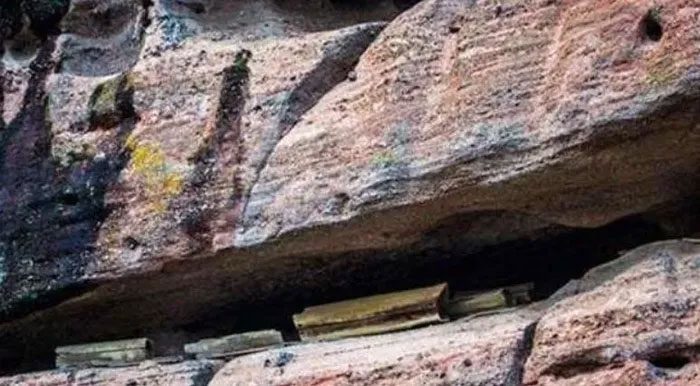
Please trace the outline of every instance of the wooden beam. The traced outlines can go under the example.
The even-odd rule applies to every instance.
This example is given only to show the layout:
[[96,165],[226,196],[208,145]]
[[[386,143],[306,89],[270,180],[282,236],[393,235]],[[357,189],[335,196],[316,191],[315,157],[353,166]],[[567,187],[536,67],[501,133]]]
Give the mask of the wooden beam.
[[206,339],[185,345],[185,352],[199,359],[203,359],[226,358],[264,350],[284,343],[283,337],[279,331],[273,330],[265,330],[232,335],[216,338]]
[[444,283],[430,287],[373,296],[306,308],[301,314],[294,315],[294,322],[302,340],[307,341],[329,340],[355,336],[375,334],[401,330],[428,324],[445,321],[440,311],[446,298],[447,284]]
[[109,342],[102,342],[59,347],[55,350],[56,354],[56,366],[59,368],[82,367],[100,367],[127,366],[137,364],[153,356],[151,341],[145,338],[140,338],[136,339],[124,340]]

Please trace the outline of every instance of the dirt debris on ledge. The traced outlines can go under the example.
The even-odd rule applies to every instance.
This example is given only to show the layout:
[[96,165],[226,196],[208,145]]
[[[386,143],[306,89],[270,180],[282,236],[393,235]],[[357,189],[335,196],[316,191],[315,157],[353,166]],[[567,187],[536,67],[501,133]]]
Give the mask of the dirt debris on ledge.
[[[242,316],[248,308],[276,306],[290,314],[307,305],[428,284],[436,277],[465,274],[465,289],[491,288],[514,283],[510,267],[551,279],[544,297],[561,281],[614,257],[610,249],[630,249],[654,240],[691,234],[697,209],[700,131],[700,31],[696,29],[700,6],[689,1],[567,0],[487,1],[425,0],[418,3],[326,1],[158,0],[74,0],[40,31],[25,17],[8,17],[9,3],[1,5],[0,118],[0,329],[4,372],[45,367],[44,357],[57,345],[124,338],[172,330],[198,339],[227,323],[206,324],[224,314],[234,330],[274,327],[289,321]],[[571,373],[553,348],[554,363],[528,364],[527,382],[573,382],[586,374]],[[646,359],[629,346],[620,352],[639,361],[622,366],[630,373],[644,368]],[[541,273],[563,256],[574,269]],[[664,357],[654,362],[678,367],[682,358]],[[600,365],[591,371],[608,374],[616,370]],[[582,243],[565,246],[567,237]]]

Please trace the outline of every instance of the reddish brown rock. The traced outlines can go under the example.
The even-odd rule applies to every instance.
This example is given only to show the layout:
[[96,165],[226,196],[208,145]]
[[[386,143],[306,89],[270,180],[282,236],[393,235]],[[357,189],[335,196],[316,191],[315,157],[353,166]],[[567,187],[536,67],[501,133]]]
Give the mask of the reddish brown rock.
[[[660,7],[650,0],[563,0],[491,1],[425,0],[396,19],[377,37],[382,24],[347,25],[389,17],[397,10],[386,1],[360,11],[336,1],[157,1],[149,9],[149,1],[73,1],[59,36],[48,34],[29,63],[16,66],[17,52],[4,52],[2,77],[3,129],[0,136],[0,340],[13,352],[48,353],[58,344],[127,337],[133,333],[189,325],[224,307],[230,310],[274,298],[303,301],[342,286],[348,292],[370,290],[373,284],[355,279],[370,271],[378,282],[384,279],[380,266],[393,273],[420,260],[425,268],[446,256],[469,260],[481,248],[520,239],[537,239],[567,228],[599,227],[626,216],[646,213],[697,193],[700,89],[698,5],[690,1],[668,0]],[[452,252],[416,257],[418,252],[439,243],[449,244]],[[7,47],[18,46],[19,35],[7,36]],[[114,58],[121,48],[130,54]]]
[[61,58],[61,71],[67,73],[83,76],[103,76],[115,74],[126,71],[135,64],[138,59],[141,48],[144,30],[149,23],[148,9],[144,7],[150,3],[139,0],[71,0],[69,9],[61,23],[62,35],[58,38]]
[[[201,277],[163,282],[157,275],[158,284],[126,286],[121,284],[60,303],[80,292],[88,282],[156,273],[167,263],[209,255],[215,244],[231,245],[230,228],[237,218],[240,204],[279,138],[329,89],[345,78],[360,55],[384,25],[372,22],[335,31],[313,33],[296,38],[247,42],[217,41],[194,37],[176,48],[153,55],[146,52],[140,62],[127,73],[105,76],[80,76],[56,70],[56,62],[47,59],[23,97],[22,113],[0,139],[4,145],[0,197],[8,202],[0,212],[5,225],[0,234],[0,283],[3,295],[0,313],[1,324],[0,337],[18,353],[33,345],[21,341],[25,331],[32,331],[33,339],[57,328],[62,332],[49,339],[40,339],[46,352],[68,339],[73,343],[101,339],[105,325],[123,333],[136,325],[162,325],[164,316],[179,308],[178,315],[165,318],[179,324],[182,317],[201,318],[204,312],[231,299],[227,291],[215,290],[222,282]],[[164,290],[173,294],[198,282],[212,287],[180,307],[161,297]],[[230,281],[229,269],[206,270],[233,285],[259,290],[242,282]],[[74,316],[91,309],[95,316],[82,326],[74,324]],[[129,291],[132,301],[104,302],[105,298],[122,297]],[[14,106],[15,89],[8,90],[5,106]],[[22,318],[48,303],[57,307]],[[142,299],[154,304],[143,307]],[[49,46],[43,55],[54,53]]]
[[146,361],[139,366],[126,368],[102,369],[94,368],[79,370],[60,370],[26,374],[0,379],[0,386],[17,386],[21,385],[44,386],[77,386],[118,385],[163,386],[206,386],[213,376],[223,363],[215,361],[190,361],[174,364],[160,364],[150,361]]
[[[426,0],[392,22],[362,58],[355,71],[358,80],[345,82],[332,90],[280,141],[253,190],[240,226],[236,230],[236,246],[253,246],[295,235],[285,246],[299,254],[403,245],[414,241],[447,216],[485,211],[525,212],[548,222],[576,227],[595,227],[690,193],[694,188],[684,182],[697,177],[698,153],[693,150],[700,139],[696,105],[699,68],[700,32],[693,27],[700,12],[698,5],[684,1],[669,1],[658,7],[651,1],[545,1],[471,2]],[[313,230],[325,224],[345,224],[329,237],[319,237]],[[650,36],[646,24],[660,22],[663,37]]]
[[675,386],[695,385],[699,383],[700,373],[700,369],[696,363],[688,365],[681,371],[669,370],[660,370],[654,366],[645,361],[630,361],[622,365],[606,367],[586,373],[563,379],[544,379],[536,384],[540,385],[563,386],[606,386],[610,385],[623,386],[650,386],[654,385]]
[[[215,248],[229,248],[233,241],[231,232],[239,218],[245,201],[261,169],[279,141],[305,112],[328,90],[345,78],[355,62],[383,27],[380,22],[282,40],[265,40],[242,44],[235,41],[213,42],[197,38],[182,43],[182,47],[153,56],[147,53],[127,76],[133,91],[133,108],[139,119],[127,135],[122,137],[122,144],[130,153],[131,159],[121,174],[119,183],[106,199],[120,206],[102,223],[98,245],[102,252],[89,265],[87,273],[91,278],[122,277],[127,271],[147,272],[172,259],[209,253]],[[134,240],[132,248],[124,240]]]
[[529,341],[537,314],[526,311],[518,311],[494,316],[488,316],[405,332],[322,343],[303,344],[234,359],[219,372],[211,382],[211,386],[238,385],[440,385],[448,384],[471,385],[519,385],[523,361],[527,355]]
[[700,243],[685,241],[670,241],[652,244],[638,248],[615,261],[592,270],[579,281],[569,285],[570,293],[580,293],[560,301],[547,310],[537,326],[532,351],[526,366],[525,383],[541,385],[675,385],[700,383],[698,342],[700,337],[697,327],[700,323]]

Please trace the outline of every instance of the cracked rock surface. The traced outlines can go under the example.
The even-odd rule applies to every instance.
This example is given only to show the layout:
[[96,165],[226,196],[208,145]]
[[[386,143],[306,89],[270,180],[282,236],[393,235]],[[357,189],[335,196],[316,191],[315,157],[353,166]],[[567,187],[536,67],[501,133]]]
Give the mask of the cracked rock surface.
[[[292,0],[14,0],[0,3],[0,370],[16,371],[28,357],[48,357],[55,346],[97,340],[117,339],[172,329],[191,329],[221,310],[249,327],[244,306],[290,309],[343,296],[428,284],[411,275],[448,262],[471,263],[486,250],[501,248],[523,267],[533,255],[513,249],[513,241],[535,244],[563,234],[606,227],[631,218],[642,224],[638,244],[698,232],[687,218],[697,215],[700,158],[700,5],[693,1],[610,0],[398,1]],[[530,384],[586,384],[595,377],[631,377],[641,383],[688,382],[695,379],[694,324],[693,243],[678,242],[642,248],[620,261],[644,261],[611,278],[597,270],[559,294],[576,295],[545,310],[537,329],[523,379]],[[489,382],[519,382],[522,341],[535,318],[492,316],[494,361],[483,360],[487,375],[470,375],[448,366],[444,372],[452,384],[471,377]],[[468,350],[456,343],[435,363],[418,358],[395,371],[366,363],[351,376],[341,364],[320,361],[317,368],[338,382],[364,384],[380,378],[440,383],[450,351]],[[252,370],[260,356],[232,361],[216,382],[259,376],[301,384],[317,376],[293,365],[283,375],[268,368]],[[479,341],[472,332],[478,320],[401,335],[436,346],[432,333]],[[372,337],[360,351],[370,355],[401,349],[391,337]],[[332,345],[297,348],[300,358],[334,349]],[[614,258],[603,247],[589,267]],[[339,355],[355,355],[354,342],[344,342]],[[626,302],[617,287],[632,292]],[[478,283],[473,289],[505,283]],[[606,283],[589,284],[602,274]],[[672,347],[684,355],[669,356]]]

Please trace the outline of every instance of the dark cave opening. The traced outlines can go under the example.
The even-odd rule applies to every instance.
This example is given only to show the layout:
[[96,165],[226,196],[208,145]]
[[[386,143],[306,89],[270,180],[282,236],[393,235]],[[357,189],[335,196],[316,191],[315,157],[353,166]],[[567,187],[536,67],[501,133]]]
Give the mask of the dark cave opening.
[[[485,290],[528,282],[534,282],[534,301],[545,299],[572,279],[579,278],[590,269],[619,257],[621,253],[646,243],[671,237],[667,229],[647,217],[633,216],[596,229],[577,229],[546,225],[532,234],[475,248],[473,238],[463,237],[468,233],[461,221],[448,221],[416,245],[397,251],[375,251],[359,252],[328,258],[308,258],[295,280],[285,284],[265,283],[275,288],[263,299],[251,299],[249,303],[212,304],[201,314],[184,323],[174,321],[147,327],[139,326],[140,307],[134,307],[132,329],[108,325],[99,326],[82,340],[75,336],[63,336],[64,332],[54,331],[55,335],[42,340],[32,339],[31,359],[22,360],[5,351],[1,371],[6,374],[42,370],[53,368],[55,343],[91,342],[141,337],[153,339],[156,356],[182,355],[182,345],[199,339],[270,328],[280,330],[289,342],[298,339],[291,317],[308,306],[448,282],[452,291]],[[202,288],[194,288],[180,296],[198,297],[199,291],[211,291],[217,286],[201,282]],[[498,218],[501,214],[487,213]]]
[[[262,305],[250,304],[236,304],[219,309],[211,317],[189,325],[186,329],[193,331],[205,329],[222,334],[272,328],[281,330],[286,338],[293,339],[297,336],[291,316],[309,306],[431,285],[447,281],[451,291],[479,291],[532,282],[535,286],[533,295],[535,301],[546,299],[571,280],[580,278],[590,269],[618,258],[624,252],[646,243],[664,239],[668,235],[660,226],[641,217],[630,217],[600,228],[588,229],[547,230],[553,235],[537,240],[523,238],[492,246],[475,249],[458,241],[450,245],[436,246],[420,251],[373,252],[374,257],[358,256],[347,256],[340,260],[365,261],[360,269],[340,265],[317,275],[324,275],[323,285],[318,287],[292,288],[281,291]],[[235,325],[235,329],[217,328],[228,316],[242,314],[247,317],[227,321],[226,326]]]

